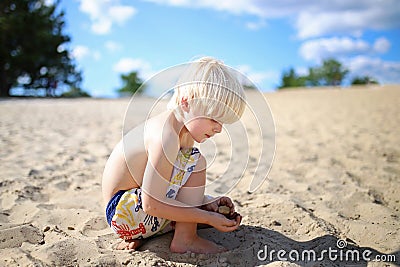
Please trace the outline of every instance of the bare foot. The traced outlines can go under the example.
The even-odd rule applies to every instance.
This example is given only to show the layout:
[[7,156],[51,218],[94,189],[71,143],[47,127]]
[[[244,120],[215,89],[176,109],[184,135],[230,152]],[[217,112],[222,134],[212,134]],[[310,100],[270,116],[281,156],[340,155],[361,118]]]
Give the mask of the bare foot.
[[211,254],[219,253],[227,251],[227,249],[214,243],[214,242],[204,239],[196,235],[193,238],[189,239],[182,238],[178,237],[174,237],[171,243],[170,248],[171,252],[178,253],[184,253],[188,251],[196,253]]
[[136,239],[132,239],[130,240],[124,240],[115,247],[114,249],[119,250],[135,250],[140,247],[143,243],[145,241]]

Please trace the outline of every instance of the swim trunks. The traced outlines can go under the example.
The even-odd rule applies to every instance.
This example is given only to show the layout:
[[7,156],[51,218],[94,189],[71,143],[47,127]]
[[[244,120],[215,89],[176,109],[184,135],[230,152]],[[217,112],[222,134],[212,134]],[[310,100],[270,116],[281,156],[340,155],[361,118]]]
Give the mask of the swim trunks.
[[[158,234],[164,233],[171,221],[166,219],[153,216],[146,214],[143,210],[141,196],[142,192],[141,188],[135,188],[125,191],[121,190],[114,195],[107,205],[106,210],[106,214],[107,220],[113,231],[121,238],[125,240],[146,238]],[[175,162],[170,181],[166,194],[167,198],[175,199],[181,187],[186,183],[195,167],[200,156],[200,151],[196,148],[187,148],[179,151]]]

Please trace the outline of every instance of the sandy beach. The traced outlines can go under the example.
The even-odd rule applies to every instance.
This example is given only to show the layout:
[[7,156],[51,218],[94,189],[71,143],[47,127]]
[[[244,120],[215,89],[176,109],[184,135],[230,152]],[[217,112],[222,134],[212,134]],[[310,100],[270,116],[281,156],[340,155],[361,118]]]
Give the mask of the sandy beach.
[[[130,99],[0,99],[0,266],[397,266],[400,262],[400,86],[376,86],[348,89],[290,90],[264,94],[273,114],[276,130],[276,149],[273,164],[267,179],[258,190],[249,195],[247,181],[252,171],[245,172],[243,180],[228,193],[243,216],[242,226],[236,232],[222,233],[212,229],[201,229],[200,234],[228,248],[228,252],[215,255],[169,253],[170,233],[150,240],[138,251],[130,252],[112,250],[119,241],[106,224],[101,193],[101,178],[104,165],[114,146],[121,139],[124,115]],[[218,172],[232,160],[237,161],[244,157],[239,150],[229,151],[229,146],[218,146],[218,151],[210,170],[210,179],[218,182]],[[151,103],[152,99],[144,98],[135,103],[136,116],[131,120],[140,122],[146,115],[145,105]],[[248,139],[255,139],[257,124],[248,133]],[[371,260],[378,257],[397,261],[384,263]],[[240,171],[234,163],[227,175]],[[250,148],[250,157],[257,158],[256,149]],[[329,248],[338,251],[329,256]],[[310,251],[315,252],[316,257],[314,262]],[[367,261],[362,257],[363,253],[372,261]],[[301,257],[305,250],[308,257]],[[361,256],[349,258],[350,254]]]

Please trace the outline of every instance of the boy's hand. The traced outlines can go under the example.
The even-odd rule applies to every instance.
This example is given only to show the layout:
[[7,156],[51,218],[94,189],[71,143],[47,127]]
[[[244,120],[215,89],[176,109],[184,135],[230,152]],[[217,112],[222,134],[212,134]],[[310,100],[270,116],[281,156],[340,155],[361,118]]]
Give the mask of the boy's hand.
[[[239,225],[241,221],[242,217],[239,213],[235,212],[235,208],[233,203],[231,199],[228,197],[224,196],[215,200],[210,203],[204,205],[200,208],[202,209],[213,212],[219,213],[223,215],[232,221],[237,221],[235,222]],[[229,212],[223,212],[219,211],[219,208],[224,206],[229,208]],[[214,227],[218,229],[218,228],[214,226]],[[224,230],[219,230],[222,231]],[[229,230],[232,231],[234,230]]]
[[224,215],[217,213],[213,212],[209,212],[210,216],[211,214],[209,224],[215,228],[216,229],[222,232],[230,232],[236,230],[240,225],[240,224],[242,217],[238,214],[236,212],[237,216],[233,219],[229,219],[224,216]]
[[233,214],[235,211],[234,205],[232,201],[229,197],[224,196],[219,198],[209,203],[202,206],[201,205],[201,209],[208,210],[206,211],[218,212],[218,208],[221,206],[226,206],[230,208],[230,210],[229,214]]

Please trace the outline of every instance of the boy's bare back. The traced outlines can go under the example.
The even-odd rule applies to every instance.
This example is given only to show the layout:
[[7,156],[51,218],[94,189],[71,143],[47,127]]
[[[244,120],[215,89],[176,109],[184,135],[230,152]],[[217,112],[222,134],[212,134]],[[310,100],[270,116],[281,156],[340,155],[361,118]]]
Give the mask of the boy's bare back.
[[181,146],[179,142],[179,136],[175,130],[170,120],[171,112],[165,112],[151,118],[146,122],[139,125],[132,129],[114,148],[106,164],[103,174],[102,184],[103,198],[106,203],[110,200],[115,193],[121,190],[126,190],[141,187],[144,174],[148,159],[147,144],[151,142],[156,143],[161,143],[163,142],[176,143],[176,147]]

